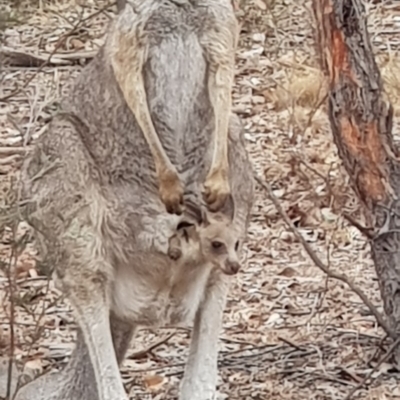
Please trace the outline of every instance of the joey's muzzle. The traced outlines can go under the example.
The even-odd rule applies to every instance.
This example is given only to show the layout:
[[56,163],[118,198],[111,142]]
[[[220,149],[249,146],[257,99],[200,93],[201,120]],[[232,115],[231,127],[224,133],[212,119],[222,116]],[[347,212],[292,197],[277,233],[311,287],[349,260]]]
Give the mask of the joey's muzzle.
[[228,275],[233,275],[237,274],[240,269],[240,263],[237,261],[233,261],[227,260],[222,270],[223,270],[224,273]]

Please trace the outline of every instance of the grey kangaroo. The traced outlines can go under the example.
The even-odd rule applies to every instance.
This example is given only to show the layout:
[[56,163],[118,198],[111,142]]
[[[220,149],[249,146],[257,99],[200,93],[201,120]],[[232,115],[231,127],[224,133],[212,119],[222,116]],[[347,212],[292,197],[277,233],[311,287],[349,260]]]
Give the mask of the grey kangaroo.
[[[235,50],[238,33],[231,0],[134,0],[120,3],[121,11],[111,26],[104,45],[95,58],[82,72],[63,101],[60,113],[54,117],[25,162],[21,176],[22,207],[27,220],[33,228],[48,263],[54,266],[53,277],[72,306],[78,327],[76,347],[67,366],[60,372],[47,374],[22,387],[16,398],[20,400],[127,400],[119,369],[134,333],[139,327],[155,327],[167,324],[193,324],[191,344],[179,396],[179,400],[212,400],[216,391],[218,341],[224,307],[231,277],[220,268],[214,268],[212,257],[197,258],[205,264],[175,261],[168,256],[169,240],[188,216],[182,205],[187,192],[204,190],[196,197],[208,204],[211,224],[219,224],[222,218],[230,233],[226,253],[237,263],[245,239],[253,200],[252,171],[245,148],[240,120],[230,112]],[[212,235],[203,238],[211,243]]]

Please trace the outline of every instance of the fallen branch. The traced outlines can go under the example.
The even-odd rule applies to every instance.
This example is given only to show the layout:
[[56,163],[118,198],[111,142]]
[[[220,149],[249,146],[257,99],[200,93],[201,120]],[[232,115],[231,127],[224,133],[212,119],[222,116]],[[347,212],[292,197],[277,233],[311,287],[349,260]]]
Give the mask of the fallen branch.
[[79,20],[70,31],[66,32],[65,34],[61,36],[54,48],[47,59],[41,64],[35,74],[32,75],[22,86],[17,88],[7,95],[0,98],[0,102],[4,102],[8,100],[18,94],[30,84],[33,80],[44,68],[50,64],[53,57],[61,46],[64,44],[68,37],[77,31],[83,23],[89,20],[102,13],[107,9],[117,4],[114,2],[101,8],[87,17]]
[[278,339],[292,347],[300,351],[304,350],[301,347],[293,341],[287,338],[280,336],[278,336]]
[[267,193],[279,213],[291,231],[297,238],[300,242],[316,266],[331,278],[341,281],[347,285],[353,292],[357,294],[370,311],[375,317],[377,322],[385,332],[389,336],[394,339],[398,337],[391,329],[382,316],[360,288],[355,285],[346,275],[340,274],[330,270],[317,255],[303,237],[293,223],[286,212],[282,207],[278,199],[274,194],[270,185],[258,176],[254,175],[256,180]]
[[49,54],[41,54],[37,55],[22,51],[18,51],[5,47],[0,50],[0,57],[3,61],[4,65],[15,67],[40,68],[45,62],[47,66],[67,66],[83,59],[92,59],[98,52],[92,51],[78,52],[62,54],[57,54],[57,56]]

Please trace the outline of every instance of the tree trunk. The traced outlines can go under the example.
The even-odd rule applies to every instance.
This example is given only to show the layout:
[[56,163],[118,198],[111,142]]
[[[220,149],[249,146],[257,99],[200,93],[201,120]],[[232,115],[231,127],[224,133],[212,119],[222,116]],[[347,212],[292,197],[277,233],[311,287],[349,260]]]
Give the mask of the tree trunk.
[[[329,96],[329,116],[334,140],[343,163],[351,179],[352,186],[363,204],[368,223],[374,229],[370,239],[372,253],[385,310],[391,331],[390,336],[395,340],[400,332],[400,200],[400,159],[398,150],[394,146],[391,132],[392,128],[392,108],[383,91],[381,75],[374,58],[366,24],[366,14],[362,0],[313,0],[313,8],[317,23],[317,35],[322,67],[329,78],[330,89]],[[396,358],[400,365],[400,353]]]

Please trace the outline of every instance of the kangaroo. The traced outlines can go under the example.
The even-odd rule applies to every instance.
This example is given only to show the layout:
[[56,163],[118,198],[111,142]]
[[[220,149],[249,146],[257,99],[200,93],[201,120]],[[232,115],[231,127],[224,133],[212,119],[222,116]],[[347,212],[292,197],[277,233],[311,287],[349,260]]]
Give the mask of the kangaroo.
[[82,71],[43,134],[37,140],[21,171],[21,210],[46,251],[47,263],[53,265],[53,278],[71,304],[77,324],[77,344],[68,364],[62,371],[45,375],[21,388],[16,400],[126,400],[127,396],[118,370],[136,330],[141,327],[155,327],[165,325],[193,325],[189,356],[179,394],[179,400],[212,400],[216,394],[218,340],[226,298],[232,277],[212,265],[213,256],[204,257],[204,265],[172,260],[168,255],[169,241],[186,211],[180,206],[187,193],[206,182],[205,200],[231,234],[228,244],[245,241],[253,199],[252,171],[245,148],[241,123],[237,116],[231,114],[229,88],[233,78],[232,62],[236,31],[235,17],[230,0],[134,0],[127,3],[111,25],[104,45],[96,56]]
[[178,224],[176,232],[169,239],[168,255],[173,260],[179,260],[179,263],[192,266],[201,265],[212,265],[216,268],[220,268],[222,272],[228,275],[234,275],[240,270],[240,264],[238,254],[240,244],[235,235],[230,229],[233,218],[221,213],[214,214],[208,213],[200,209],[200,219],[197,224],[183,220]]

